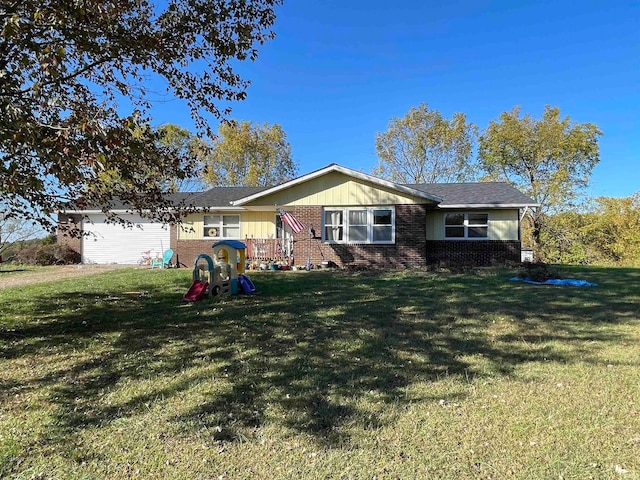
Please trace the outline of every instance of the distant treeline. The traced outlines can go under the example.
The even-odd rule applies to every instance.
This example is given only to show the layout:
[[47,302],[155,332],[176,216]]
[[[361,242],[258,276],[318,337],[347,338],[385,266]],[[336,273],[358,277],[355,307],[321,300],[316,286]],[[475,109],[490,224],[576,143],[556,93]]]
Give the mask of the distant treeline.
[[[572,210],[546,215],[544,219],[544,227],[541,239],[540,251],[535,252],[538,259],[548,263],[558,263],[596,265],[609,265],[635,267],[640,267],[640,191],[630,197],[620,198],[602,197],[592,200],[580,210]],[[527,233],[525,228],[525,244]]]
[[6,244],[2,252],[3,262],[24,265],[51,265],[74,264],[81,263],[80,254],[71,249],[65,245],[58,245],[56,235],[50,235],[46,237],[17,241],[10,244]]

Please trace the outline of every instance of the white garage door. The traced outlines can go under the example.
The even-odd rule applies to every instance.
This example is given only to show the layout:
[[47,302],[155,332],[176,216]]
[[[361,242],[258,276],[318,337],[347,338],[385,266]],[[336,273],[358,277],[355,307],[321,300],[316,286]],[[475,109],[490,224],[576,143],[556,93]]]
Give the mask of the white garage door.
[[82,263],[113,264],[137,264],[142,257],[143,252],[151,250],[153,254],[161,257],[164,250],[170,248],[170,237],[169,226],[164,226],[159,223],[153,223],[136,215],[119,215],[137,225],[132,228],[125,228],[121,225],[105,223],[105,214],[94,214],[89,216],[93,222],[85,221],[83,226],[84,230],[93,234],[83,238]]

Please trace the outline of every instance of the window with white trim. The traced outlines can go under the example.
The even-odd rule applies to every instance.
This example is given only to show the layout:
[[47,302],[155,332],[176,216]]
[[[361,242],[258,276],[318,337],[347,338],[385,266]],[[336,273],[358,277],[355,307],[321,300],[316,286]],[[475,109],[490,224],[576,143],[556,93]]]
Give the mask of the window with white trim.
[[323,241],[330,243],[359,243],[392,244],[395,240],[395,208],[367,207],[341,208],[326,207],[323,213]]
[[457,212],[455,213],[447,213],[445,216],[445,238],[450,239],[484,239],[488,238],[488,213],[469,213]]
[[203,230],[203,237],[208,238],[229,238],[236,239],[240,238],[240,215],[226,215],[219,214],[215,215],[204,215]]

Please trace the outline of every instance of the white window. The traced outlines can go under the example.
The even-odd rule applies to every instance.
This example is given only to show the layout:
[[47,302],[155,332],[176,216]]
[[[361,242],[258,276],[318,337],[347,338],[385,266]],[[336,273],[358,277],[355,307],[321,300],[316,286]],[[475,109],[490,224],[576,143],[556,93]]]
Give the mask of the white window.
[[372,236],[373,243],[392,243],[394,239],[394,211],[390,209],[374,209],[372,212],[373,219]]
[[331,208],[324,209],[323,222],[323,241],[331,243],[375,243],[392,244],[395,240],[395,208],[366,207],[352,208]]
[[329,209],[324,211],[324,241],[331,242],[343,242],[344,224],[344,210],[337,210]]
[[220,215],[204,215],[203,237],[208,238],[231,238],[236,239],[240,238],[240,215]]
[[348,210],[348,242],[366,243],[368,239],[368,212],[365,208],[364,210]]
[[445,215],[445,238],[449,238],[454,239],[458,238],[463,239],[484,239],[488,238],[488,213],[460,213],[449,213]]

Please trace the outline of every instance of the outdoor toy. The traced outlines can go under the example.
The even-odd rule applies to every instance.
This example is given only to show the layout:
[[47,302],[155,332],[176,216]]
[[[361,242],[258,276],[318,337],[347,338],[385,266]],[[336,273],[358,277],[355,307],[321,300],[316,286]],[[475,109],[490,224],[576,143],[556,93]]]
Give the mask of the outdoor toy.
[[246,275],[242,274],[241,273],[238,277],[240,288],[243,294],[251,294],[255,292],[255,286],[251,280]]
[[201,254],[196,257],[192,276],[193,282],[189,290],[182,298],[186,301],[196,301],[208,296],[231,294],[238,294],[239,286],[243,293],[249,294],[255,292],[255,285],[244,275],[245,267],[245,244],[239,241],[231,240],[223,240],[213,244],[213,258],[206,254]]
[[183,297],[184,301],[194,302],[204,297],[207,293],[209,285],[208,282],[204,282],[198,279],[194,281],[188,291]]
[[246,255],[246,245],[242,242],[235,240],[222,240],[213,244],[213,256],[217,264],[230,266],[230,274],[231,294],[238,294],[238,275],[245,273]]

